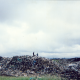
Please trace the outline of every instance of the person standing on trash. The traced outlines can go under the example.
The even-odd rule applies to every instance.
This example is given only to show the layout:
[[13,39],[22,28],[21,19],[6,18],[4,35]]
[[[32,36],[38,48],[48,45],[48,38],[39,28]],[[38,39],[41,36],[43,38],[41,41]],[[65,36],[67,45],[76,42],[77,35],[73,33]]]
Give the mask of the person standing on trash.
[[33,55],[34,57],[34,53],[33,51]]
[[37,55],[38,57],[38,52]]

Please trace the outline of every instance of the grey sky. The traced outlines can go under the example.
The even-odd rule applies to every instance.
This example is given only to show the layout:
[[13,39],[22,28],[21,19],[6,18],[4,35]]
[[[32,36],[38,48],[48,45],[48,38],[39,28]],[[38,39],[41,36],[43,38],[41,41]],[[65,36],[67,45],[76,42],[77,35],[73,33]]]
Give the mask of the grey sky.
[[36,54],[38,52],[40,56],[49,57],[80,57],[80,8],[80,1],[42,1],[38,0],[33,1],[21,0],[0,0],[0,55],[3,56],[7,56],[24,55],[32,55],[33,50],[35,53]]

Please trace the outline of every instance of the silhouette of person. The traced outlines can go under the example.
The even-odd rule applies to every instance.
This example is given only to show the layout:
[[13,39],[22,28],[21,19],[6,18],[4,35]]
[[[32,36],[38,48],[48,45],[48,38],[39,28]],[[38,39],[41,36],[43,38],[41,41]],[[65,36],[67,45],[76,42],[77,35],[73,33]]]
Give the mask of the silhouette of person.
[[34,57],[34,53],[33,51],[33,55]]
[[37,55],[38,57],[38,52]]

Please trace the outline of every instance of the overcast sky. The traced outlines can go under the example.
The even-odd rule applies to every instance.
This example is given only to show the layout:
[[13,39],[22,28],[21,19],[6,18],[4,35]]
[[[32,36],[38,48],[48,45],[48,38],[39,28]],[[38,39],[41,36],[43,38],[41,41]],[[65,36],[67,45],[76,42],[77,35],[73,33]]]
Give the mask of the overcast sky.
[[61,58],[68,57],[80,57],[80,1],[51,1],[45,0],[47,1],[33,0],[30,1],[26,0],[0,0],[0,56],[8,56],[10,57],[18,55],[32,55],[33,51],[34,51],[36,55],[38,52],[39,56],[48,57],[57,57]]

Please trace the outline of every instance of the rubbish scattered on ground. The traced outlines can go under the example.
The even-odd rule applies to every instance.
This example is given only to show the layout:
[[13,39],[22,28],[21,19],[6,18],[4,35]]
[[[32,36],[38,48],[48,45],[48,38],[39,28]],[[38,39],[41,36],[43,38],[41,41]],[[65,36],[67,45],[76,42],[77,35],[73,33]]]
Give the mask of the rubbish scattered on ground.
[[54,60],[56,59],[51,60],[53,59],[48,59],[43,57],[39,57],[37,52],[37,56],[36,54],[35,56],[33,51],[33,56],[26,55],[24,56],[13,56],[12,58],[6,57],[0,57],[0,75],[11,76],[17,76],[15,77],[20,76],[27,76],[32,75],[36,75],[40,74],[38,75],[50,74],[52,75],[57,74],[61,75],[63,77],[71,78],[80,79],[80,61],[74,62],[71,61],[71,63],[69,60],[65,59],[60,59]]
[[[44,58],[34,55],[36,56],[31,56],[25,55],[27,56],[14,56],[11,58],[5,58],[1,57],[0,60],[1,58],[0,63],[0,75],[15,76],[21,76],[26,75],[26,76],[30,74],[35,74],[33,75],[38,74],[47,74],[57,72],[55,71],[60,71],[59,67],[55,64],[53,64],[53,61],[49,59],[42,57]],[[57,67],[57,70],[56,69]]]

